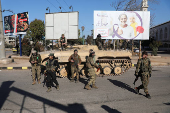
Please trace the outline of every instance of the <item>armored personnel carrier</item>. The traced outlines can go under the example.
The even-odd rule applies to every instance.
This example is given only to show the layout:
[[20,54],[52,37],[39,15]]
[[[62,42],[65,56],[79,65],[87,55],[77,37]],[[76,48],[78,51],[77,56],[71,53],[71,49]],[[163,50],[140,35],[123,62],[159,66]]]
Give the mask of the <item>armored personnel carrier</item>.
[[[103,50],[99,50],[97,46],[93,45],[79,45],[77,46],[73,46],[73,49],[72,49],[65,51],[57,51],[54,53],[55,57],[58,57],[58,61],[60,65],[60,76],[62,77],[66,77],[71,74],[69,74],[70,65],[69,64],[68,59],[71,54],[73,54],[74,49],[77,49],[82,61],[81,65],[79,67],[80,72],[82,76],[84,76],[88,74],[87,69],[85,64],[86,60],[86,59],[89,55],[89,50],[92,49],[95,51],[95,55],[96,63],[98,63],[100,64],[102,68],[98,69],[96,69],[96,72],[97,76],[109,76],[120,75],[124,73],[130,68],[131,68],[132,64],[131,59],[132,55],[133,54],[129,51],[122,50],[124,51],[110,50],[105,51]],[[47,58],[49,54],[50,53],[45,53],[47,54],[41,54],[42,59]]]

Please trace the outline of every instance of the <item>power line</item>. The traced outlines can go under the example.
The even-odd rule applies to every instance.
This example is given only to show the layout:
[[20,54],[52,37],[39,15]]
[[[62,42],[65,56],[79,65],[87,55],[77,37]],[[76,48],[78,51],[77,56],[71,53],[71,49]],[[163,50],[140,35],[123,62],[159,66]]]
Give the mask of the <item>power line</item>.
[[70,6],[65,2],[67,1],[63,0],[68,7]]
[[61,7],[66,11],[64,7],[57,1],[59,0],[56,0]]
[[48,0],[47,1],[59,11],[61,11],[59,9]]

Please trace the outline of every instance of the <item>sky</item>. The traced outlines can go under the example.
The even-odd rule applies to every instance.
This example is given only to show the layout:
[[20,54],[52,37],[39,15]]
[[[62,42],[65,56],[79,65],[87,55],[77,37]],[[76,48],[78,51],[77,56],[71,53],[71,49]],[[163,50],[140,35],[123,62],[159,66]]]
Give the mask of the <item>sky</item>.
[[[8,9],[12,10],[15,14],[19,13],[26,12],[28,11],[29,15],[29,23],[35,19],[39,19],[45,21],[45,13],[48,13],[48,11],[46,11],[46,8],[49,7],[51,13],[58,12],[67,12],[72,11],[72,9],[69,9],[69,6],[73,6],[73,11],[78,11],[79,13],[79,28],[80,30],[83,25],[85,28],[83,35],[88,36],[86,35],[91,35],[91,31],[93,28],[93,16],[94,10],[114,11],[115,10],[112,6],[111,8],[111,3],[115,1],[116,0],[1,0],[2,10],[8,10]],[[159,4],[148,4],[149,6],[149,10],[151,14],[155,14],[154,25],[157,25],[165,22],[170,21],[170,17],[169,13],[170,11],[170,7],[167,6],[170,5],[170,0],[159,0]],[[5,11],[7,12],[3,12],[2,14],[3,18],[4,16],[13,15],[11,14],[13,13]],[[62,7],[60,10],[59,7]],[[81,35],[82,37],[82,33],[81,31]]]

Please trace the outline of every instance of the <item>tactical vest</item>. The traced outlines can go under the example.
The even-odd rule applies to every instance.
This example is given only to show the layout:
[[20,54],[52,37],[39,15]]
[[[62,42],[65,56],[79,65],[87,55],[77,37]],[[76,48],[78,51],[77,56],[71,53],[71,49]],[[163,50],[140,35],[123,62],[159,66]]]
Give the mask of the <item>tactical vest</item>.
[[74,56],[74,54],[72,54],[72,57],[74,61],[72,64],[76,66],[79,64],[79,55]]
[[140,70],[142,72],[150,72],[150,61],[147,57],[146,62],[143,61],[146,59],[141,59],[141,63]]
[[[92,57],[88,57],[86,61],[86,66],[89,70],[90,69],[95,67],[91,65],[91,60],[92,60],[94,59]],[[95,61],[93,61],[93,62],[94,62]]]
[[51,63],[51,67],[50,64],[50,58],[46,63],[46,70],[52,70],[56,68],[56,66],[54,66],[54,64],[55,60],[53,59]]
[[65,43],[65,36],[64,39],[61,37],[60,38],[60,43],[62,39],[63,40],[62,43]]
[[[38,62],[40,55],[38,54],[35,56],[31,55],[32,62],[33,61],[37,61]],[[39,66],[40,64],[41,63],[37,63],[36,66]],[[35,64],[34,63],[34,65],[35,65]]]

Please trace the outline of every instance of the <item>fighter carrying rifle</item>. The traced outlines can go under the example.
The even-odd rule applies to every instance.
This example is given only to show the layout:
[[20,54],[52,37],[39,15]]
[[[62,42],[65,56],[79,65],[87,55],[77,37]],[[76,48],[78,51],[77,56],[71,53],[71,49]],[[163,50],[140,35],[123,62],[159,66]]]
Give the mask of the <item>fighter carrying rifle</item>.
[[39,85],[41,82],[40,83],[40,78],[41,66],[40,68],[41,64],[41,59],[42,61],[40,54],[38,54],[34,49],[32,52],[31,58],[30,56],[29,62],[31,63],[32,69],[32,78],[33,82],[32,85],[36,84],[35,77],[36,79],[36,74],[37,72],[37,77]]
[[78,56],[78,52],[76,48],[74,51],[74,54],[71,55],[68,60],[71,64],[71,80],[69,81],[74,82],[74,74],[76,71],[76,78],[77,76],[76,82],[79,82],[79,67],[78,67],[81,63],[81,59],[79,55]]

